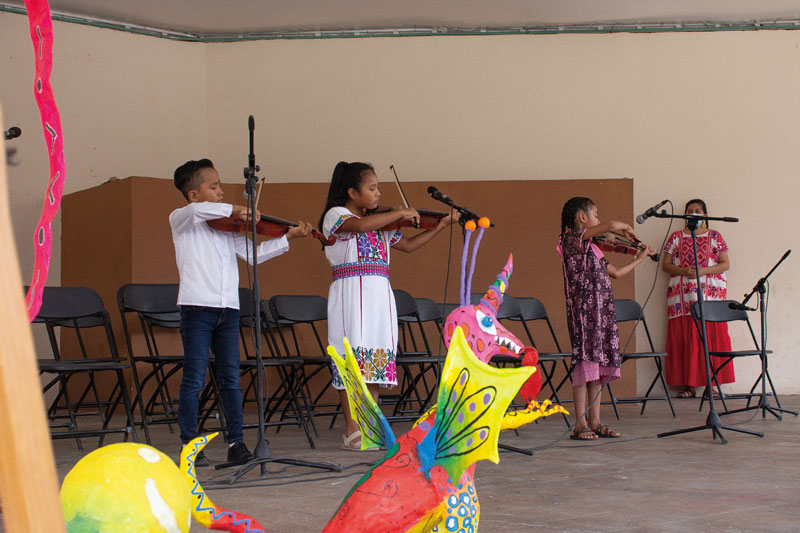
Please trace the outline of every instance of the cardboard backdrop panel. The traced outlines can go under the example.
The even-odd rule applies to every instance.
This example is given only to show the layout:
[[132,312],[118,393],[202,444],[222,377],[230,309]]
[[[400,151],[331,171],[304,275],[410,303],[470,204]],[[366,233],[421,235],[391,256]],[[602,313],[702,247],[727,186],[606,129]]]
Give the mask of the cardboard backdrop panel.
[[[562,349],[569,352],[561,264],[555,249],[560,229],[560,212],[565,201],[573,196],[588,196],[598,205],[600,219],[633,220],[633,182],[630,178],[595,180],[537,180],[406,182],[402,186],[412,206],[442,211],[448,208],[426,195],[427,187],[433,184],[459,204],[491,219],[496,226],[486,231],[478,254],[472,292],[484,292],[504,264],[508,253],[514,253],[514,271],[507,292],[515,296],[533,296],[541,300],[547,308]],[[125,283],[177,283],[178,277],[168,218],[170,212],[186,203],[169,179],[130,177],[64,196],[62,211],[62,284],[90,286],[99,292],[111,314],[121,353],[126,353],[116,305],[116,290]],[[391,286],[437,302],[457,302],[463,239],[460,227],[454,224],[452,233],[444,232],[413,254],[392,253]],[[276,294],[319,294],[327,297],[331,272],[317,239],[292,239],[288,253],[260,265],[259,275],[263,299]],[[285,183],[264,185],[259,208],[263,213],[292,221],[302,220],[317,225],[327,195],[328,183]],[[616,391],[621,395],[634,394],[636,375],[633,363],[627,363]],[[613,281],[615,298],[634,298],[634,279],[632,275]],[[539,350],[556,350],[545,326],[538,324],[531,328]],[[381,205],[400,206],[400,196],[393,183],[382,183]],[[225,184],[225,201],[244,204],[243,184]],[[240,261],[240,286],[249,284],[244,264]],[[609,259],[617,265],[629,261],[629,257],[610,254]],[[318,350],[313,339],[303,337],[301,347]],[[514,323],[510,328],[525,340],[524,330]],[[410,228],[404,230],[408,235],[418,230]]]

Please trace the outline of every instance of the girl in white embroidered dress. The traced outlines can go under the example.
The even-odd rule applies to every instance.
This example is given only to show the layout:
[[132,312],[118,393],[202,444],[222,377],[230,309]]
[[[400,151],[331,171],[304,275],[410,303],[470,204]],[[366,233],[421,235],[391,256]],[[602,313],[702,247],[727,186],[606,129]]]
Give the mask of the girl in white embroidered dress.
[[[325,247],[326,258],[332,267],[333,278],[328,297],[328,343],[344,354],[343,337],[348,338],[370,391],[377,402],[380,386],[390,387],[397,384],[396,364],[397,322],[395,302],[389,279],[390,247],[405,252],[413,252],[451,223],[457,217],[449,216],[442,218],[435,228],[407,238],[398,230],[383,231],[383,227],[402,220],[419,220],[419,213],[413,208],[399,209],[367,216],[368,212],[377,208],[380,197],[377,175],[370,164],[339,162],[334,169],[325,209],[319,225],[326,237],[333,235],[337,241],[331,246]],[[346,425],[342,448],[359,451],[361,436],[356,422],[352,419],[342,381],[333,366],[333,385],[338,390]]]

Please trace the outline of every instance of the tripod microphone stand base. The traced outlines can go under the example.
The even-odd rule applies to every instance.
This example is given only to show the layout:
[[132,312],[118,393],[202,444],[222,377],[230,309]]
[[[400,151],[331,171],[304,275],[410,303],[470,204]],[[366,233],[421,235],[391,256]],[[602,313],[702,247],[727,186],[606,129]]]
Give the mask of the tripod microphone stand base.
[[277,463],[289,465],[320,469],[335,472],[342,472],[341,464],[321,462],[312,462],[296,459],[289,458],[273,457],[267,440],[262,440],[256,447],[253,459],[245,463],[238,462],[224,463],[215,466],[216,470],[239,466],[241,468],[230,478],[229,483],[232,484],[251,470],[257,466],[261,466],[261,477],[266,476],[266,463]]
[[758,404],[752,406],[724,412],[720,414],[721,416],[753,410],[760,409],[762,412],[762,418],[766,418],[767,411],[779,420],[782,420],[782,416],[778,412],[788,413],[798,417],[798,411],[796,411],[779,407],[774,407],[769,403],[769,398],[763,395],[759,394],[760,398]]
[[722,425],[719,415],[713,411],[708,415],[705,425],[657,434],[658,438],[687,433],[707,429],[711,429],[715,440],[718,435],[722,444],[727,444],[727,440],[723,435],[721,430],[733,431],[757,436],[763,438],[763,433],[745,429]]

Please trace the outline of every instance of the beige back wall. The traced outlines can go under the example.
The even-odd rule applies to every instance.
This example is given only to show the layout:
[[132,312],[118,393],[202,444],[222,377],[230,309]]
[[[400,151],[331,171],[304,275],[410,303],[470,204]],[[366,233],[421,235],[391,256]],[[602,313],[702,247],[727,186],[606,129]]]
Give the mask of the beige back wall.
[[[781,31],[654,34],[407,38],[269,41],[231,44],[186,44],[56,22],[56,66],[53,81],[64,124],[68,163],[67,192],[94,186],[112,176],[145,175],[168,177],[178,162],[205,154],[215,159],[225,181],[237,182],[247,161],[247,115],[256,116],[256,154],[264,175],[273,182],[327,181],[336,160],[369,160],[388,178],[388,165],[394,163],[402,179],[411,181],[633,177],[635,213],[669,197],[682,209],[684,201],[697,195],[708,200],[712,214],[741,217],[740,224],[717,225],[731,245],[730,295],[740,298],[786,249],[796,248],[793,146],[800,132],[797,95],[800,89],[800,32]],[[14,214],[24,270],[29,272],[33,253],[26,250],[38,215],[47,171],[31,93],[32,55],[24,16],[0,14],[0,93],[8,123],[23,126],[24,136],[17,142],[24,164],[10,170]],[[793,320],[792,302],[799,298],[795,255],[773,276],[770,323],[771,373],[780,392],[798,394],[800,371],[795,361],[800,342]],[[664,293],[666,281],[662,274],[646,311],[658,344],[663,347],[665,332]],[[667,222],[653,219],[636,228],[645,241],[658,245],[667,230]],[[637,299],[645,301],[656,269],[647,265],[636,272]],[[737,365],[737,390],[748,387],[758,370],[754,362]],[[557,235],[558,219],[548,226],[528,229]],[[525,209],[525,198],[508,198],[509,208]],[[58,281],[58,250],[54,251],[52,279]],[[322,198],[308,198],[309,205],[321,205]]]

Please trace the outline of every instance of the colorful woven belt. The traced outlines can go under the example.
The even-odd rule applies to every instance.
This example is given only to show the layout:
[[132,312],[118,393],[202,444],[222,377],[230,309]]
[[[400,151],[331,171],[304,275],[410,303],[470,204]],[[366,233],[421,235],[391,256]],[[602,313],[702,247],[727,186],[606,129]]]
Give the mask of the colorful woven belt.
[[388,264],[381,261],[370,261],[366,262],[361,262],[336,265],[332,267],[333,281],[344,278],[360,276],[381,276],[389,279],[390,268]]

